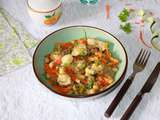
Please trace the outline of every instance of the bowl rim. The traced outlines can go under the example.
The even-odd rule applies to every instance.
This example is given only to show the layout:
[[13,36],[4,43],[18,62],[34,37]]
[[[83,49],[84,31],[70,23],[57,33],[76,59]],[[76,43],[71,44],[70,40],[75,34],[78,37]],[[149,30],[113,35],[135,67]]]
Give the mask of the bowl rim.
[[52,9],[47,11],[43,11],[37,10],[31,7],[30,3],[29,5],[29,0],[27,0],[27,5],[30,10],[37,13],[49,13],[54,11],[62,6],[62,2],[58,2],[60,3],[57,5],[58,6]]
[[[116,88],[116,86],[118,86],[123,80],[125,76],[127,70],[128,64],[128,56],[126,51],[123,45],[120,41],[120,40],[110,33],[105,30],[104,30],[100,28],[91,26],[83,25],[74,25],[76,26],[72,26],[64,27],[53,32],[48,35],[42,39],[42,40],[38,45],[35,50],[33,57],[32,63],[34,72],[38,80],[41,83],[51,91],[54,93],[56,93],[58,95],[69,98],[87,98],[94,97],[100,95],[104,93],[110,92]],[[106,89],[102,91],[98,92],[94,94],[84,96],[82,95],[74,96],[70,95],[66,95],[58,92],[54,90],[49,87],[44,83],[41,81],[36,70],[35,66],[34,62],[35,64],[35,59],[37,51],[40,46],[46,39],[47,38],[51,35],[59,31],[69,28],[73,28],[76,27],[84,27],[93,28],[104,32],[110,35],[119,42],[119,43],[123,49],[124,51],[126,60],[125,67],[122,74],[118,80],[116,81],[118,82],[116,82]]]

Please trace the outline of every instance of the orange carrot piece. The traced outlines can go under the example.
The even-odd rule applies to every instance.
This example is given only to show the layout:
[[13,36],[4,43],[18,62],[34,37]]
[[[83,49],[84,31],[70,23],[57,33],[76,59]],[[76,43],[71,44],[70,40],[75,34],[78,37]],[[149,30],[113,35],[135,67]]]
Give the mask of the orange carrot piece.
[[110,54],[109,50],[107,50],[105,51],[106,59],[109,60],[110,60],[111,56],[111,52]]
[[88,84],[88,80],[85,79],[80,82],[83,83],[85,85],[87,85]]
[[102,58],[101,59],[102,64],[106,64],[107,63],[106,59]]
[[53,85],[53,88],[58,92],[66,94],[70,92],[71,88],[72,87],[67,86],[69,87],[62,87],[58,85]]
[[80,44],[82,44],[86,45],[87,43],[87,41],[83,39],[78,40],[76,41]]
[[102,58],[102,54],[103,53],[99,52],[94,53],[97,54],[95,55],[99,57],[97,58]]
[[107,2],[106,7],[106,15],[108,19],[110,16],[110,11],[111,7],[109,3],[110,2]]

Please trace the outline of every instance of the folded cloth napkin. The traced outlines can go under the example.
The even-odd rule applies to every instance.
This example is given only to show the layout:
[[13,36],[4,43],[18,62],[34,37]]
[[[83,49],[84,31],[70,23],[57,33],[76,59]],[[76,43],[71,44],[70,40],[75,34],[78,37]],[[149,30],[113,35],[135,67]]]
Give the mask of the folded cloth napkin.
[[25,65],[30,63],[31,61],[31,57],[28,50],[29,50],[36,46],[38,42],[38,41],[31,36],[23,26],[22,24],[21,24],[6,12],[4,9],[0,8],[0,76],[12,71]]
[[0,7],[0,11],[4,16],[10,26],[11,28],[12,26],[12,28],[18,36],[19,38],[20,36],[20,40],[22,40],[24,44],[24,46],[28,49],[34,48],[37,44],[38,42],[25,28],[20,22],[12,17],[8,12],[1,8]]

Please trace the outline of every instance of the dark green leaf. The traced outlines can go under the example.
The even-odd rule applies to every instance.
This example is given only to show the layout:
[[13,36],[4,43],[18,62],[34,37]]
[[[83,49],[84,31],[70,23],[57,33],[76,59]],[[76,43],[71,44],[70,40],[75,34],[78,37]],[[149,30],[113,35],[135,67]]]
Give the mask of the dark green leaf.
[[119,17],[119,18],[122,22],[126,22],[128,20],[129,14],[129,12],[125,7],[121,13],[120,13],[118,17]]
[[86,89],[92,89],[94,84],[94,80],[89,80],[89,81],[86,87],[88,88]]
[[131,33],[132,31],[132,27],[130,23],[125,23],[124,25],[120,25],[120,27],[123,31],[127,33]]
[[50,15],[46,15],[45,18],[48,18],[46,19],[53,17]]

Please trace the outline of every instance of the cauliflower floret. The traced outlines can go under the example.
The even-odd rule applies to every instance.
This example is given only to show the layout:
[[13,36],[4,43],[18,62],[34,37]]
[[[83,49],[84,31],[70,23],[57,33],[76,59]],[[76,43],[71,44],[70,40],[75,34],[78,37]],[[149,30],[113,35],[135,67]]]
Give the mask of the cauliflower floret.
[[108,43],[106,42],[100,41],[99,40],[97,45],[99,45],[97,47],[103,51],[107,49],[108,49]]
[[54,61],[53,61],[49,63],[49,68],[52,68],[54,65]]
[[85,75],[88,76],[96,74],[94,73],[96,72],[92,69],[88,67],[86,67],[85,70]]
[[96,93],[96,90],[92,88],[92,89],[87,90],[87,94],[90,94],[88,95]]
[[102,71],[103,70],[103,66],[102,65],[92,64],[92,66],[90,67],[86,67],[85,71],[85,75],[88,76],[93,75],[97,73]]
[[103,41],[98,40],[96,39],[91,38],[87,39],[88,46],[89,45],[93,45],[97,47],[103,51],[106,49],[108,49],[108,43]]
[[57,81],[60,85],[65,86],[72,84],[71,83],[71,79],[69,75],[65,74],[59,74],[58,77]]
[[93,89],[97,91],[98,89],[99,91],[99,87],[97,83],[94,83],[93,88]]
[[95,73],[97,73],[103,70],[103,66],[101,65],[93,64],[91,68],[91,69],[95,71]]
[[97,44],[97,40],[93,38],[91,38],[87,39],[88,46],[89,45],[96,45]]
[[79,45],[73,48],[72,54],[73,56],[84,55],[82,56],[87,55],[87,50],[86,45],[82,44],[79,44]]
[[68,55],[64,55],[62,58],[62,65],[68,65],[72,63],[73,59],[72,55],[70,54],[66,54]]
[[77,68],[81,69],[85,68],[86,65],[84,60],[80,60],[78,61],[77,62]]
[[59,74],[65,74],[65,72],[64,67],[60,67],[59,70]]
[[50,59],[53,60],[54,60],[60,55],[54,54],[56,53],[51,53],[50,55]]

